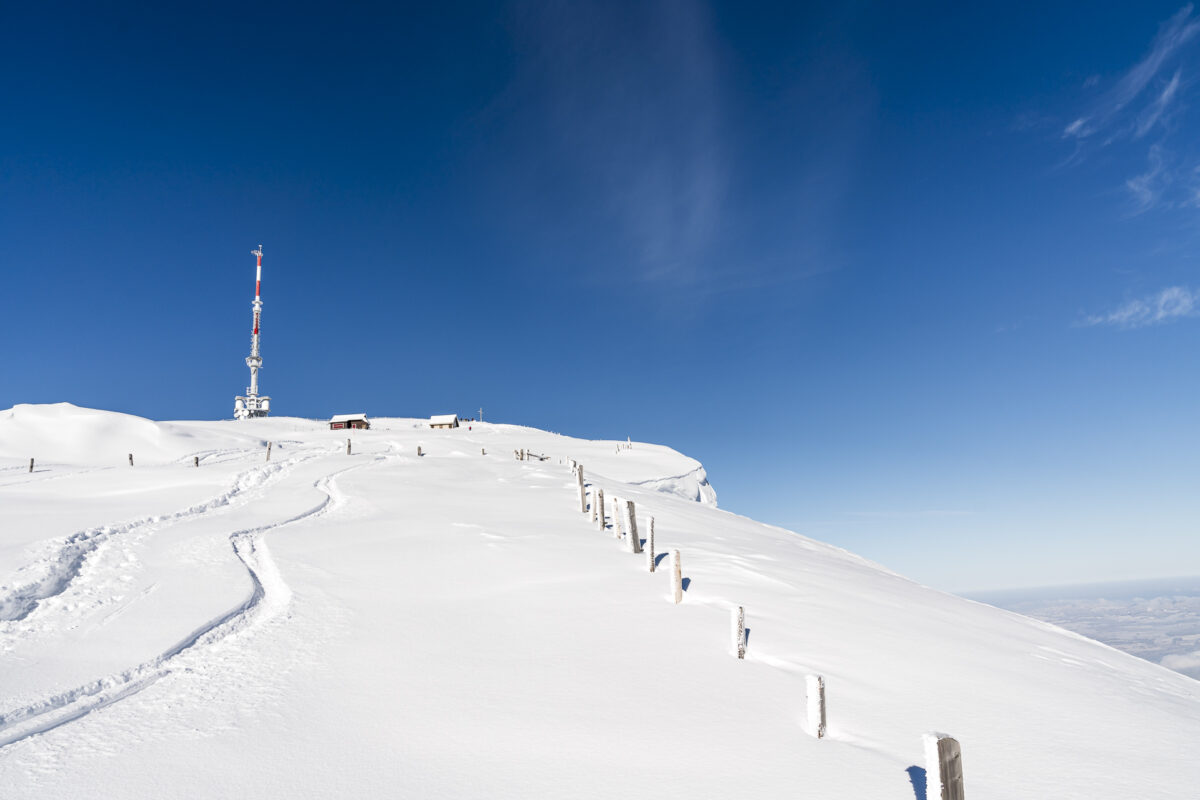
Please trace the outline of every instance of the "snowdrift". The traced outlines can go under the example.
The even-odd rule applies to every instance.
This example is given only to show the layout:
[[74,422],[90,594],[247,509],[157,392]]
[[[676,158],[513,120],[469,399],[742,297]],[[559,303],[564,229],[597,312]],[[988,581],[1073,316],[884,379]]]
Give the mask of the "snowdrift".
[[0,458],[27,462],[30,457],[43,464],[86,465],[126,465],[128,454],[136,454],[135,463],[160,464],[206,450],[224,450],[254,446],[259,440],[243,431],[207,432],[202,444],[195,433],[183,426],[156,422],[132,415],[81,408],[69,403],[44,405],[19,404],[0,413]]
[[[373,420],[372,431],[332,431],[305,419],[159,423],[87,410],[89,438],[71,438],[45,419],[83,409],[18,406],[3,422],[0,497],[0,695],[0,788],[13,797],[754,797],[837,796],[925,800],[923,733],[942,730],[959,739],[971,798],[1195,798],[1200,781],[1200,682],[1042,623],[925,588],[840,549],[718,510],[700,464],[665,447],[578,440],[528,428],[486,424],[434,432],[419,420]],[[653,517],[657,553],[679,549],[686,591],[675,605],[665,560],[653,571],[613,530],[583,515],[566,458],[581,462],[588,487],[635,502],[641,538]],[[23,471],[11,448],[55,446],[62,464],[105,464],[109,448],[136,435],[160,445],[158,464]],[[825,677],[829,735],[814,739],[806,723],[805,686],[809,674]],[[734,655],[729,615],[745,608],[746,659]],[[543,458],[519,462],[520,448]]]

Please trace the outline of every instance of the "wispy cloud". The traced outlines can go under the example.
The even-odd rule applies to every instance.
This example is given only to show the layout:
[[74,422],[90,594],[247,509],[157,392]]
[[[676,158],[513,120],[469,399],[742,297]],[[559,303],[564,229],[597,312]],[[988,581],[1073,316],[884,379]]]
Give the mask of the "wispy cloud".
[[1109,312],[1086,317],[1081,324],[1085,326],[1107,325],[1125,329],[1131,329],[1166,323],[1196,315],[1200,304],[1200,292],[1183,287],[1170,287],[1147,297],[1131,300]]
[[[1189,86],[1183,67],[1179,66],[1185,46],[1200,35],[1200,17],[1193,15],[1194,7],[1189,3],[1161,25],[1146,54],[1087,106],[1085,112],[1074,114],[1061,131],[1061,138],[1074,144],[1073,151],[1063,164],[1076,165],[1087,159],[1089,155],[1120,142],[1137,143],[1157,130],[1158,134],[1146,151],[1146,169],[1124,181],[1133,205],[1133,213],[1139,214],[1164,203],[1171,205],[1178,199],[1179,177],[1187,172],[1178,166],[1189,158],[1172,159],[1165,146],[1172,132],[1171,120],[1182,109],[1182,97]],[[1089,79],[1084,89],[1099,82]]]
[[1155,102],[1142,111],[1139,116],[1133,138],[1140,138],[1147,134],[1164,115],[1178,91],[1180,84],[1181,70],[1177,69],[1171,79],[1159,94]]
[[712,17],[702,6],[678,0],[642,4],[632,13],[597,1],[560,5],[523,5],[515,29],[523,57],[511,100],[529,115],[520,117],[526,136],[531,132],[541,146],[535,157],[553,185],[576,183],[589,206],[609,223],[611,233],[626,244],[642,279],[697,281],[697,263],[710,246],[722,219],[729,183],[726,98],[721,73],[721,58]]
[[[1063,137],[1081,139],[1091,137],[1117,122],[1129,105],[1140,96],[1166,62],[1185,44],[1200,33],[1200,19],[1192,18],[1193,6],[1189,3],[1161,26],[1147,54],[1117,81],[1086,114],[1075,119],[1063,130]],[[1159,96],[1154,105],[1169,103],[1178,87],[1178,72],[1171,84]]]
[[1150,147],[1147,157],[1148,166],[1146,171],[1127,180],[1126,187],[1132,195],[1136,206],[1135,213],[1141,213],[1156,205],[1161,195],[1167,175],[1164,165],[1164,160],[1161,146],[1156,144]]
[[634,280],[649,292],[686,289],[692,299],[789,283],[841,268],[854,244],[843,239],[850,194],[863,168],[861,149],[869,144],[876,98],[869,69],[854,52],[823,46],[819,57],[799,64],[789,55],[775,54],[782,79],[760,97],[735,93],[738,60],[708,4],[682,0],[653,0],[628,6],[595,0],[554,3],[517,1],[511,26],[517,55],[512,79],[488,111],[506,137],[504,158],[484,166],[505,195],[503,212],[528,222],[532,237],[557,256],[546,260],[574,267],[582,261],[597,265],[595,280]]

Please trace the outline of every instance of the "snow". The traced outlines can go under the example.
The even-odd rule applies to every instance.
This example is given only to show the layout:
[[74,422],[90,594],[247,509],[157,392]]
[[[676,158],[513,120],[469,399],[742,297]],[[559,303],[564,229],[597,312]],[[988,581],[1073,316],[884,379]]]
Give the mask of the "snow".
[[[0,792],[21,798],[260,797],[754,797],[831,796],[920,799],[926,782],[923,733],[941,730],[961,742],[966,787],[972,798],[1195,798],[1200,784],[1200,682],[1050,625],[928,589],[840,549],[720,510],[700,464],[664,446],[574,439],[524,427],[476,422],[454,430],[430,430],[425,419],[376,419],[370,431],[328,431],[327,422],[275,417],[235,422],[159,422],[61,404],[0,410]],[[650,573],[645,560],[579,512],[577,486],[565,459],[578,460],[590,487],[635,503],[644,531],[652,514],[658,553],[680,550],[685,586],[682,604],[672,603],[670,569]],[[806,693],[812,675],[825,678],[827,737],[810,735]],[[746,659],[731,654],[730,613],[745,607]],[[516,460],[519,448],[546,459]]]

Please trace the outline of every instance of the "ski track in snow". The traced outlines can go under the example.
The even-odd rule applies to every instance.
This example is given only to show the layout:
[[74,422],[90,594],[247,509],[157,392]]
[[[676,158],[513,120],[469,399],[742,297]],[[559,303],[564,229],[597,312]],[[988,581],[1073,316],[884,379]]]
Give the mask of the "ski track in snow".
[[[246,568],[252,583],[251,595],[236,607],[203,625],[158,656],[128,669],[0,714],[0,749],[59,727],[136,694],[172,672],[176,660],[185,654],[196,655],[217,643],[278,616],[289,603],[292,593],[270,555],[263,538],[266,533],[294,523],[318,517],[345,504],[345,495],[337,488],[336,478],[344,473],[394,458],[385,454],[367,462],[340,469],[317,480],[313,486],[326,495],[315,507],[283,520],[230,534],[229,539],[234,553]],[[180,515],[202,514],[227,504],[227,500],[193,507]],[[296,459],[291,466],[320,456],[307,455]]]
[[[142,518],[128,522],[95,526],[68,536],[55,552],[19,569],[15,588],[0,585],[0,622],[22,621],[35,612],[41,601],[64,593],[79,575],[89,557],[103,545],[116,537],[139,532],[152,532],[163,527],[196,517],[248,498],[253,490],[266,488],[270,479],[284,476],[295,466],[317,456],[313,454],[302,455],[269,463],[238,473],[232,487],[213,498],[177,512]],[[19,577],[23,575],[32,575],[23,582]],[[207,451],[211,454],[227,451]]]

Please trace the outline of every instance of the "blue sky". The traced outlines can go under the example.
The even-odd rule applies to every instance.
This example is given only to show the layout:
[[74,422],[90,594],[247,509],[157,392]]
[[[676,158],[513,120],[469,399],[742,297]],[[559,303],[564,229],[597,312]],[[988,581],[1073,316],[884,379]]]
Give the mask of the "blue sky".
[[0,265],[5,281],[0,404],[65,401],[162,418],[224,418],[245,386],[255,244],[264,244],[263,388],[279,414],[424,415],[452,410],[579,435],[665,442],[704,461],[725,508],[836,543],[941,589],[968,590],[1200,574],[1196,349],[1200,292],[1196,256],[1200,238],[1200,11],[1171,2],[1097,8],[999,4],[743,4],[575,2],[365,6],[212,4],[185,10],[156,5],[31,4],[5,9],[0,38]]

